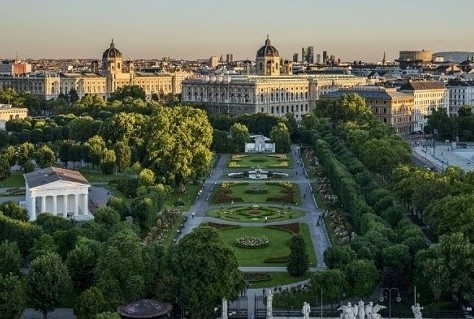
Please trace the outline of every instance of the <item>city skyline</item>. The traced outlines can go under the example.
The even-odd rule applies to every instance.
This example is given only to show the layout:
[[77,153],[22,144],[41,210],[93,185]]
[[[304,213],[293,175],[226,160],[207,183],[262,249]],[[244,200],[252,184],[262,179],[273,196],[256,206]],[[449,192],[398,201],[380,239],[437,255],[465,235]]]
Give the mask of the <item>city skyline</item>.
[[406,0],[380,1],[372,0],[335,0],[331,4],[320,1],[302,0],[292,6],[281,0],[252,2],[248,0],[229,3],[217,0],[207,0],[197,5],[195,1],[186,0],[163,3],[143,0],[125,3],[109,0],[94,1],[88,0],[69,2],[54,0],[42,1],[24,0],[7,3],[9,12],[2,17],[4,27],[0,31],[2,42],[0,49],[0,59],[24,58],[98,58],[109,45],[112,38],[125,57],[130,59],[171,57],[181,59],[207,58],[232,53],[235,59],[254,59],[256,50],[262,46],[268,33],[274,46],[278,49],[282,58],[291,59],[294,53],[300,53],[302,47],[313,46],[316,54],[326,51],[345,61],[361,60],[370,61],[381,61],[384,50],[389,61],[397,58],[399,50],[474,51],[470,34],[470,13],[474,11],[474,0],[458,0],[455,7],[449,1],[429,0],[410,1]]

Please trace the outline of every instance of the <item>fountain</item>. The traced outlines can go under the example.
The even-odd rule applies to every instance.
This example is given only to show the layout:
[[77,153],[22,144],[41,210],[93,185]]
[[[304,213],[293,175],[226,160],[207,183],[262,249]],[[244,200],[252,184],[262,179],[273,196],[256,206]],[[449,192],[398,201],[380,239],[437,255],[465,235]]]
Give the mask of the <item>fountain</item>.
[[288,177],[288,174],[279,172],[274,172],[262,170],[261,168],[257,167],[258,168],[249,171],[243,172],[239,172],[229,173],[228,175],[229,177],[238,178],[245,178],[257,180],[264,179],[266,179],[274,177]]

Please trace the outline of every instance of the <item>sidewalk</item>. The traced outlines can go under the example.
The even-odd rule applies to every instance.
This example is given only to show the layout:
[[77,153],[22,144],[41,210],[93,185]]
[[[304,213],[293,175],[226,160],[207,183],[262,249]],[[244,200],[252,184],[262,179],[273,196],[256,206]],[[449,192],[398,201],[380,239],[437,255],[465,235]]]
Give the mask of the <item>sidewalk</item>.
[[442,171],[449,166],[456,166],[465,171],[470,171],[474,170],[474,148],[454,148],[449,144],[444,143],[440,144],[436,144],[435,148],[428,146],[413,146],[413,155],[416,156],[419,161],[423,162],[427,166],[433,167],[440,171]]

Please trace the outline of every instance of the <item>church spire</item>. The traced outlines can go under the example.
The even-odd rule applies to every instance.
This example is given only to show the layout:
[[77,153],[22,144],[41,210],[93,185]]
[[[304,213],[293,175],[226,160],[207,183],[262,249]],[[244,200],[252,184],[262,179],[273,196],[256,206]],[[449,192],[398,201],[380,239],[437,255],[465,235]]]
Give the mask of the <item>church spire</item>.
[[383,59],[382,60],[382,65],[385,66],[386,62],[386,53],[384,49]]

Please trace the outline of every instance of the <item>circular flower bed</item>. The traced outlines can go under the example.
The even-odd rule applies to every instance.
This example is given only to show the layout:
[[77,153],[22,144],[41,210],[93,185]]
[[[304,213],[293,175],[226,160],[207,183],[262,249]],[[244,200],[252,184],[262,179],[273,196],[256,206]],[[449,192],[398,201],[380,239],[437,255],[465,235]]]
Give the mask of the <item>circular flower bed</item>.
[[242,248],[260,248],[267,247],[269,244],[269,239],[265,236],[258,236],[260,237],[254,236],[244,236],[242,237],[237,237],[235,240],[235,245]]

